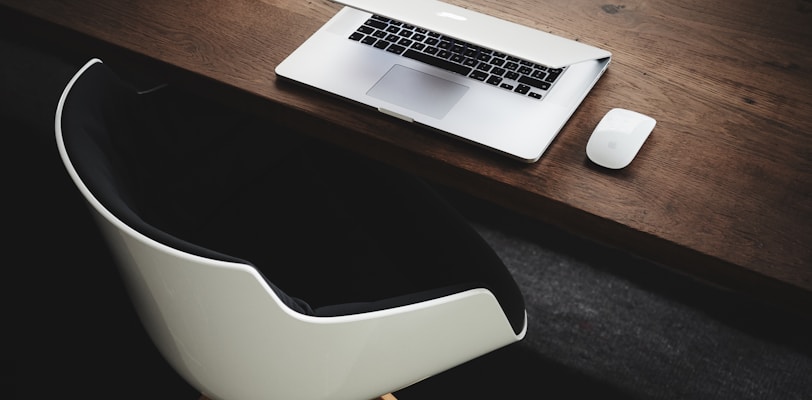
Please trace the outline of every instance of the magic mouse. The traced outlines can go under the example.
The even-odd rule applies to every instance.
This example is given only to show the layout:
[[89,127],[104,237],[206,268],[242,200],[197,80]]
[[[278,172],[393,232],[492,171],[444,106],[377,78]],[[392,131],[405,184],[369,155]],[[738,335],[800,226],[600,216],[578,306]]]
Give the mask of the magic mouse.
[[586,151],[588,158],[593,162],[601,166],[612,169],[622,169],[631,163],[655,126],[656,120],[644,114],[621,108],[613,108],[604,116],[595,128],[588,141]]

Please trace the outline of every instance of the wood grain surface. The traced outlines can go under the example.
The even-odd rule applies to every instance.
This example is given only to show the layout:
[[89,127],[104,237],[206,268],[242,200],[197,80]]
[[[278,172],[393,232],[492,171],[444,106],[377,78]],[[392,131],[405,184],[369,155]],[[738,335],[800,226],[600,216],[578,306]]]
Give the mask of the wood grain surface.
[[[607,71],[538,163],[523,164],[276,78],[272,69],[340,8],[328,0],[175,0],[108,1],[104,0],[0,0],[0,9],[8,21],[26,20],[19,28],[32,30],[64,45],[89,47],[112,62],[157,70],[177,84],[268,117],[279,123],[394,165],[573,232],[624,249],[684,273],[808,314],[812,314],[812,2],[808,0],[665,1],[523,0],[454,0],[449,2],[609,50],[614,58]],[[604,113],[616,106],[648,114],[659,122],[634,162],[624,170],[608,171],[590,164],[584,152],[590,133]]]

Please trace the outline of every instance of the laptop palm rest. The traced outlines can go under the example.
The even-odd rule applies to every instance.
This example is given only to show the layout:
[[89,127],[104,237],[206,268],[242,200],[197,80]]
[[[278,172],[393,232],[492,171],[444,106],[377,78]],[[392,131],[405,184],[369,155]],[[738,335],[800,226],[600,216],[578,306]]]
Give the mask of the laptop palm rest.
[[461,98],[468,91],[468,87],[451,81],[403,66],[396,64],[368,91],[367,95],[434,118],[442,119]]

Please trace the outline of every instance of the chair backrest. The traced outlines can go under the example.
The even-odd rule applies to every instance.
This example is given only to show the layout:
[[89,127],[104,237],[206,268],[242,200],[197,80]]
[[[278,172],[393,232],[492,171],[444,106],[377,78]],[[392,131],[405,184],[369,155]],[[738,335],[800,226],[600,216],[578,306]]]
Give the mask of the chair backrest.
[[93,59],[83,66],[66,86],[56,111],[55,130],[60,155],[72,180],[87,201],[115,257],[136,309],[147,331],[165,358],[187,381],[211,399],[365,399],[392,392],[523,338],[527,324],[525,320],[517,334],[493,293],[485,288],[469,288],[373,311],[326,317],[314,315],[304,302],[285,295],[248,262],[189,243],[148,224],[140,216],[127,185],[127,174],[119,169],[111,141],[117,123],[111,122],[110,109],[125,108],[137,95],[99,60]]

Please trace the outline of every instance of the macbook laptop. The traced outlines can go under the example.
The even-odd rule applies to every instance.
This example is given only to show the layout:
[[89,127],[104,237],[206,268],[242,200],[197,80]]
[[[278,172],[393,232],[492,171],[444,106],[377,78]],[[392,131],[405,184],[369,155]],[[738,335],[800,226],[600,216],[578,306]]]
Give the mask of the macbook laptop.
[[344,7],[274,69],[278,76],[366,105],[377,111],[445,133],[525,162],[534,162],[539,159],[608,66],[612,55],[608,51],[436,0],[334,0]]

